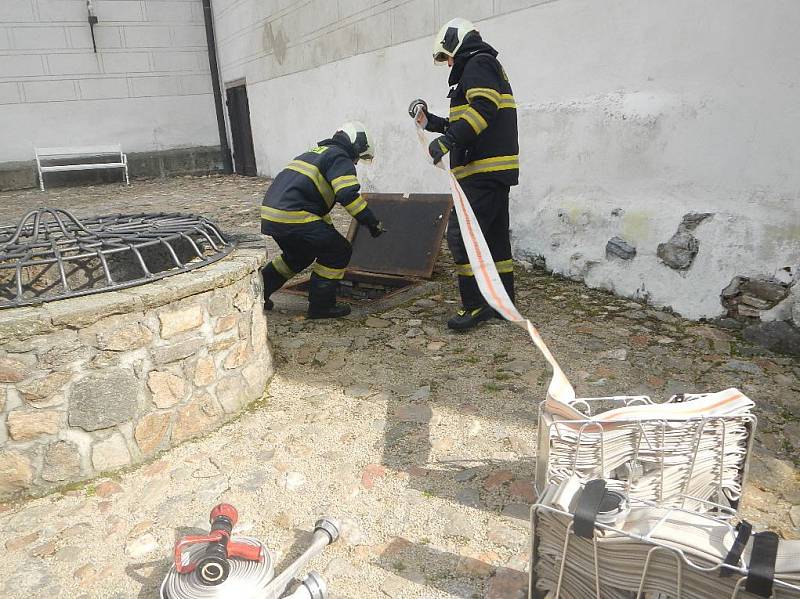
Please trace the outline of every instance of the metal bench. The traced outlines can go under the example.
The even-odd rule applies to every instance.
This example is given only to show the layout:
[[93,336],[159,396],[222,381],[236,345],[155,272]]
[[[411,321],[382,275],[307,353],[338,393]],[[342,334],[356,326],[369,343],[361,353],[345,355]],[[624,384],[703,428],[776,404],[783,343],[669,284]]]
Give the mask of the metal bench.
[[[49,172],[55,172],[117,168],[124,169],[125,179],[126,184],[129,185],[129,179],[127,157],[122,151],[120,144],[107,145],[72,147],[35,148],[37,166],[41,191],[45,190],[43,174]],[[58,164],[43,164],[43,161],[54,161]],[[82,158],[85,160],[69,162],[70,160]],[[100,161],[103,157],[108,160]]]

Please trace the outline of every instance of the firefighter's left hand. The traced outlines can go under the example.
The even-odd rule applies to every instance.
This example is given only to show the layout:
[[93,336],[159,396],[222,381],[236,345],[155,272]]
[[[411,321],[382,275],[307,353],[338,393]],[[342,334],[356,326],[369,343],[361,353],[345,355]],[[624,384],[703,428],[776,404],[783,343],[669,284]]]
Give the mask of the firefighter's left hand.
[[377,222],[377,223],[370,225],[369,228],[370,233],[373,238],[376,238],[386,232],[386,230],[381,222]]
[[438,164],[446,154],[450,151],[451,147],[450,142],[445,135],[441,135],[432,141],[429,146],[429,154],[433,160],[433,164]]

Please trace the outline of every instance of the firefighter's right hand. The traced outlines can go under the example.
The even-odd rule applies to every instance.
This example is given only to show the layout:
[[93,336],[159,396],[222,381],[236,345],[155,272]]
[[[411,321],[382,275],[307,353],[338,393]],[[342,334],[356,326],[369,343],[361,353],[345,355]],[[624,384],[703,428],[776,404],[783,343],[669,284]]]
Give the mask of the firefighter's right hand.
[[424,100],[420,99],[415,99],[410,103],[408,111],[411,118],[416,119],[420,111],[427,115],[428,108],[427,104]]
[[372,237],[376,238],[386,232],[386,230],[383,226],[381,222],[378,222],[373,224],[369,225],[369,230]]

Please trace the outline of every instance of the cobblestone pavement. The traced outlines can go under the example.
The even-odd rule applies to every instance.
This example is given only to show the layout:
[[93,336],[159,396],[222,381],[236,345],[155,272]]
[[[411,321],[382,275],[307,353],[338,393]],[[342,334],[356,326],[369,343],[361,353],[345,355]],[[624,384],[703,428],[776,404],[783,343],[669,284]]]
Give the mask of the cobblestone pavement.
[[[242,517],[241,531],[260,538],[278,553],[279,567],[301,550],[316,517],[327,513],[345,519],[345,537],[312,563],[329,581],[333,598],[523,598],[527,555],[527,505],[534,499],[532,488],[536,406],[550,378],[543,361],[521,331],[497,321],[467,335],[449,334],[443,322],[456,305],[451,262],[443,253],[437,268],[439,291],[382,314],[334,322],[305,321],[299,313],[275,311],[267,316],[278,369],[263,401],[220,430],[165,453],[148,465],[42,498],[0,506],[0,549],[7,574],[0,583],[1,597],[154,597],[169,564],[170,548],[177,535],[205,526],[208,509],[222,499],[236,504]],[[644,392],[660,399],[680,391],[713,391],[736,385],[756,401],[760,421],[743,514],[759,526],[775,529],[786,538],[800,538],[800,362],[749,345],[732,332],[690,321],[518,265],[520,310],[535,321],[582,397]],[[255,229],[264,180],[216,177],[135,183],[128,189],[110,186],[48,192],[47,198],[86,214],[135,209],[189,209],[211,217],[227,227]],[[20,214],[40,192],[0,194],[3,215]]]

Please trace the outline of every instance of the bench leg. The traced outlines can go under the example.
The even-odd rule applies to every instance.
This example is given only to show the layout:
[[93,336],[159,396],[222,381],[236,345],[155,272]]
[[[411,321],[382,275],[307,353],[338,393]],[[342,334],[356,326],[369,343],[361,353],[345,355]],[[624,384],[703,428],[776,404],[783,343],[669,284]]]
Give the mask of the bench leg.
[[124,169],[126,185],[128,186],[130,185],[129,178],[129,174],[127,160],[127,155],[124,155],[124,165],[125,163]]

